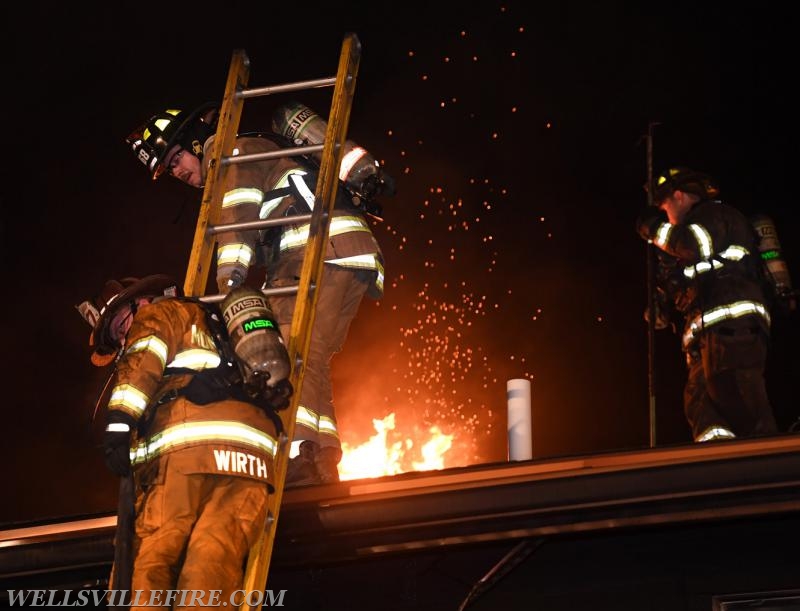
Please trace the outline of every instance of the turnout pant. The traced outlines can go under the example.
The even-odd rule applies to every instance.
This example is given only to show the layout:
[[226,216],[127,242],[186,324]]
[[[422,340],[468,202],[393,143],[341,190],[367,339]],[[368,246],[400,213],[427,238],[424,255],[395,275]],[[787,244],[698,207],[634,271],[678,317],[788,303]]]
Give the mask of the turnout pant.
[[[139,493],[137,500],[132,590],[142,590],[141,603],[147,606],[151,590],[162,590],[162,602],[167,590],[202,590],[204,597],[189,605],[191,595],[185,597],[183,607],[179,596],[174,608],[198,608],[208,604],[209,590],[221,590],[217,604],[230,603],[231,594],[242,587],[245,560],[266,512],[268,490],[265,482],[243,477],[211,474],[184,474],[182,468],[168,464],[161,471],[160,480]],[[131,606],[131,611],[159,608],[168,609],[172,607]],[[237,602],[241,601],[241,594],[237,594]]]
[[745,318],[707,329],[687,352],[688,378],[684,393],[685,414],[696,442],[715,429],[725,429],[738,437],[765,435],[776,432],[777,427],[767,395],[764,374],[768,345],[768,336],[759,324]]
[[[334,410],[331,380],[331,360],[334,354],[341,350],[353,320],[375,272],[324,264],[311,340],[298,407],[294,440],[309,440],[317,443],[322,447],[341,448]],[[288,342],[295,305],[296,297],[271,296],[270,303],[279,324],[284,340]],[[291,278],[270,283],[270,287],[296,284],[299,278]]]

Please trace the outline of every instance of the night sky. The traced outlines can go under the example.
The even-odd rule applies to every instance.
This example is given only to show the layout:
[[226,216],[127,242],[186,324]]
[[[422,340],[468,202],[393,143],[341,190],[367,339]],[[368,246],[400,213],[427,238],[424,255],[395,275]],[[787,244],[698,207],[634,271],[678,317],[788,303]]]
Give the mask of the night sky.
[[[763,209],[774,217],[795,282],[800,282],[795,167],[788,163],[794,116],[786,88],[793,88],[787,14],[669,4],[633,9],[614,2],[599,6],[491,1],[472,7],[417,2],[332,4],[323,10],[306,4],[227,2],[213,10],[110,3],[92,9],[28,4],[28,15],[5,23],[6,116],[3,204],[5,384],[1,522],[24,521],[114,511],[117,485],[103,465],[98,423],[89,425],[94,403],[108,373],[89,364],[88,327],[74,308],[111,278],[170,272],[182,286],[201,192],[166,177],[154,184],[125,143],[125,136],[157,110],[221,100],[233,49],[245,48],[251,61],[250,87],[334,76],[344,34],[356,32],[363,52],[348,136],[371,151],[398,182],[398,195],[382,200],[385,219],[374,226],[386,258],[386,296],[378,302],[364,300],[343,353],[334,360],[334,392],[343,440],[354,447],[376,433],[372,422],[396,414],[389,441],[422,443],[433,426],[454,437],[446,467],[505,460],[505,380],[524,376],[533,382],[534,457],[538,458],[646,447],[648,443],[647,335],[645,321],[647,248],[633,230],[634,217],[645,204],[646,153],[642,137],[655,120],[654,166],[685,165],[709,172],[720,180],[723,199],[748,213]],[[658,445],[690,443],[681,403],[684,368],[676,335],[660,331],[655,346]],[[799,373],[797,316],[776,322],[767,384],[783,431],[800,416],[791,382]],[[327,116],[331,89],[247,100],[241,130],[266,128],[273,107],[296,98]]]

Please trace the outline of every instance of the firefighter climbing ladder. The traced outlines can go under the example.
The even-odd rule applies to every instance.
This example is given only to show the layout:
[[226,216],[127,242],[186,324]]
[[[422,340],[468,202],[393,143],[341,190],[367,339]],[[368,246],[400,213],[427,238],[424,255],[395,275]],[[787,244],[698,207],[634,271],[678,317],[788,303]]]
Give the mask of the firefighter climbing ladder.
[[[300,222],[310,222],[309,235],[299,283],[296,287],[263,290],[265,295],[298,293],[288,343],[289,360],[293,364],[290,380],[294,388],[291,404],[283,418],[287,436],[279,443],[275,464],[275,492],[269,499],[267,516],[259,538],[250,550],[243,588],[247,592],[265,590],[288,462],[289,442],[294,432],[297,406],[304,375],[304,364],[308,354],[317,301],[317,290],[322,272],[324,255],[338,182],[338,173],[348,126],[352,100],[360,58],[360,42],[355,34],[347,34],[342,45],[336,77],[251,89],[246,88],[249,76],[249,60],[244,50],[234,50],[215,138],[212,146],[208,172],[184,286],[186,296],[197,296],[208,302],[221,302],[225,295],[204,296],[215,243],[215,235],[224,231],[261,228]],[[323,151],[315,195],[317,203],[311,214],[236,224],[218,225],[226,171],[230,165]],[[327,86],[334,86],[331,108],[324,144],[284,149],[276,152],[233,156],[233,149],[245,99],[267,95]],[[247,611],[261,609],[261,601],[252,606],[246,599],[239,608]]]

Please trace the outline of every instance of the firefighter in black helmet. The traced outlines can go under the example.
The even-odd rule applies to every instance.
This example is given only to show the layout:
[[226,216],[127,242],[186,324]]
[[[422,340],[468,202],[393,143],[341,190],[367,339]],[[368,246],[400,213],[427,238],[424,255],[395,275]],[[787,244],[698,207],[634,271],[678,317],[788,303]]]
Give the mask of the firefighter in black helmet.
[[653,204],[639,215],[635,226],[639,235],[659,249],[659,294],[666,298],[659,303],[659,317],[663,322],[675,311],[683,316],[682,347],[687,359],[688,378],[684,391],[685,413],[696,442],[776,433],[777,428],[766,390],[764,372],[767,355],[770,319],[759,274],[759,262],[754,232],[747,218],[737,210],[719,200],[719,187],[709,175],[683,167],[667,169],[659,175],[652,186]]
[[[286,482],[291,485],[335,482],[339,480],[338,465],[342,455],[340,437],[334,409],[331,376],[331,359],[342,348],[364,295],[376,299],[382,297],[384,280],[383,255],[362,210],[355,206],[347,193],[340,188],[330,222],[330,232],[317,302],[317,312],[297,412],[295,432]],[[229,166],[224,186],[220,224],[230,224],[311,213],[314,202],[315,176],[312,170],[295,159],[282,157]],[[155,178],[165,172],[187,184],[199,188],[203,186],[208,172],[209,151],[214,142],[217,114],[212,104],[191,112],[172,110],[157,114],[127,138],[135,154]],[[230,231],[217,234],[217,284],[221,293],[227,293],[246,281],[249,269],[259,261],[266,266],[266,287],[274,288],[297,285],[310,232],[310,223],[299,223],[262,231]],[[271,137],[241,135],[236,138],[235,149],[241,155],[272,153],[281,148]],[[296,296],[271,296],[270,304],[285,337],[289,337]]]
[[197,161],[195,175],[190,177],[178,176],[182,181],[200,188],[203,183],[199,162],[203,156],[205,143],[215,132],[218,111],[217,104],[207,103],[191,111],[170,109],[157,113],[128,137],[127,142],[131,145],[135,155],[149,170],[154,180],[166,172],[172,175],[184,151],[188,151]]

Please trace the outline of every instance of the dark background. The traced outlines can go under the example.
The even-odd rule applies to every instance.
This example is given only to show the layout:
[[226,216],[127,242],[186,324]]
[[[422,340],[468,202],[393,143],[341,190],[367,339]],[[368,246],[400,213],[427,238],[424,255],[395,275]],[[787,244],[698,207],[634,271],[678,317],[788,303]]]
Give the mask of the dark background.
[[[480,2],[471,7],[418,2],[330,5],[230,2],[210,7],[108,3],[91,8],[31,2],[3,26],[6,91],[2,241],[4,268],[4,426],[1,521],[12,522],[115,510],[116,483],[102,464],[97,423],[89,425],[93,406],[108,373],[89,364],[88,328],[73,306],[97,292],[106,279],[170,272],[182,285],[201,193],[167,177],[154,184],[124,142],[128,133],[158,110],[221,99],[233,49],[244,48],[251,60],[250,87],[334,76],[344,33],[356,32],[364,48],[348,136],[369,149],[398,181],[398,196],[384,200],[385,220],[374,227],[387,259],[387,288],[384,300],[364,302],[343,353],[334,362],[334,388],[343,441],[357,446],[374,434],[373,420],[396,414],[389,442],[425,441],[432,426],[454,436],[446,467],[505,460],[505,380],[520,377],[532,379],[535,458],[648,446],[647,336],[642,314],[646,301],[646,246],[635,234],[632,222],[645,203],[646,153],[642,137],[655,120],[654,166],[689,165],[718,177],[724,199],[748,213],[763,209],[774,217],[794,277],[798,269],[794,152],[791,46],[788,14],[722,5],[595,6],[570,3],[533,7],[517,2]],[[682,413],[683,364],[677,337],[662,331],[656,341],[657,444],[686,444],[692,440]],[[800,415],[791,383],[799,373],[797,317],[776,320],[767,381],[780,427],[785,431]],[[247,101],[242,129],[264,128],[274,107],[297,96],[325,117],[331,100],[329,89]]]

